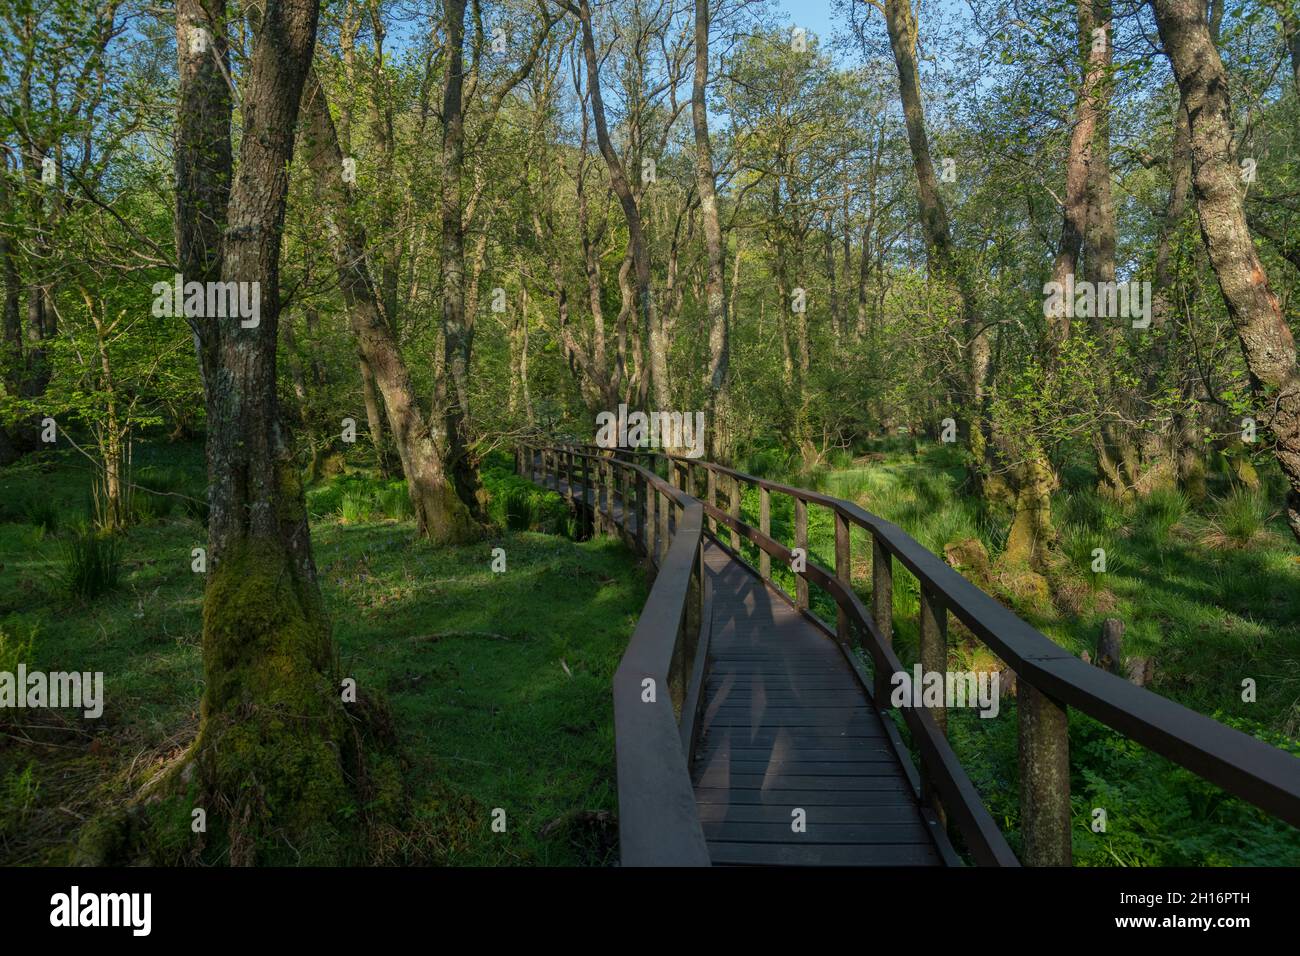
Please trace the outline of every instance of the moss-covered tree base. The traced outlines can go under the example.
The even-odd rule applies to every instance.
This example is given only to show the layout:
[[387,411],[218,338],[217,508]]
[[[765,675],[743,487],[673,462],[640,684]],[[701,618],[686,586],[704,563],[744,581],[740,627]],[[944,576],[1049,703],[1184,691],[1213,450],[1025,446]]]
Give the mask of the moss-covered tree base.
[[302,587],[286,553],[273,543],[252,543],[227,556],[209,582],[204,615],[204,668],[206,683],[199,734],[184,756],[143,793],[133,808],[84,829],[80,854],[84,862],[227,863],[234,865],[334,865],[368,863],[367,832],[376,821],[391,822],[402,814],[405,799],[386,708],[364,696],[345,690],[314,588]]
[[444,477],[422,481],[417,485],[412,485],[412,502],[421,534],[437,545],[461,545],[480,539],[484,533],[484,528],[475,518],[470,509],[457,493],[452,483]]

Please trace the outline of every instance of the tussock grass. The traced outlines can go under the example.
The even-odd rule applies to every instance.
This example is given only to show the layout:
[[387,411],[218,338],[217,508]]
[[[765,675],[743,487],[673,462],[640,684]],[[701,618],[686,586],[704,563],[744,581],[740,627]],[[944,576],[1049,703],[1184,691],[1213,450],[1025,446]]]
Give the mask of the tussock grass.
[[121,569],[121,538],[115,534],[106,534],[82,525],[64,540],[62,566],[62,579],[68,592],[77,599],[90,601],[118,587]]
[[1233,487],[1225,496],[1214,500],[1215,513],[1210,522],[1210,528],[1203,540],[1212,547],[1246,548],[1264,532],[1268,521],[1268,504],[1261,492],[1238,485]]

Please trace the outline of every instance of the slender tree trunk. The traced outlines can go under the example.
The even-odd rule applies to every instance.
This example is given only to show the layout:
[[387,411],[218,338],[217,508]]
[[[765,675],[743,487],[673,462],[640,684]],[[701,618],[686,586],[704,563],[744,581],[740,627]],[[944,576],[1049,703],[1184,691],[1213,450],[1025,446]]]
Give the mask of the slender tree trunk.
[[465,237],[462,179],[464,163],[463,66],[464,21],[466,0],[444,0],[446,46],[442,122],[443,131],[441,160],[442,237],[440,262],[445,363],[453,394],[444,398],[442,412],[446,435],[440,436],[441,466],[465,509],[475,521],[482,517],[479,496],[481,488],[477,465],[471,454],[471,419],[469,385],[472,338],[466,312]]
[[709,61],[709,0],[695,0],[695,57],[692,93],[692,120],[696,157],[696,186],[699,197],[707,260],[705,290],[709,352],[709,360],[705,376],[707,448],[710,459],[728,461],[731,450],[726,439],[730,432],[724,421],[731,416],[728,404],[729,322],[724,284],[725,258],[707,116],[707,92]]
[[636,302],[641,327],[648,336],[649,369],[648,383],[653,392],[655,404],[661,409],[669,409],[672,404],[668,367],[669,351],[658,309],[653,300],[649,251],[636,198],[608,132],[590,9],[589,0],[578,0],[578,8],[593,117],[599,149],[608,167],[612,189],[619,200],[629,230],[629,242],[636,287]]
[[1267,4],[1274,10],[1279,19],[1279,28],[1284,45],[1289,53],[1292,77],[1295,92],[1300,96],[1300,10],[1294,4],[1294,0],[1266,0]]
[[386,438],[384,417],[374,375],[368,360],[363,353],[358,353],[358,364],[362,385],[363,401],[366,413],[368,431],[381,475],[386,478],[391,477],[391,469]]
[[1242,350],[1262,423],[1266,425],[1274,443],[1273,451],[1290,486],[1287,501],[1287,518],[1294,535],[1300,541],[1300,370],[1297,366],[1295,341],[1276,297],[1269,288],[1266,273],[1256,251],[1246,221],[1238,167],[1234,159],[1229,87],[1222,61],[1212,39],[1201,0],[1152,0],[1161,40],[1172,67],[1190,123],[1194,191],[1205,246]]
[[917,59],[917,26],[910,0],[885,0],[884,7],[887,30],[898,76],[906,130],[916,179],[921,224],[932,271],[953,283],[958,295],[962,326],[965,332],[963,381],[952,384],[962,396],[969,415],[955,414],[969,447],[971,479],[982,493],[987,479],[988,433],[985,392],[989,374],[991,353],[988,333],[979,326],[975,287],[958,259],[951,235],[946,209],[940,194],[926,129]]
[[[20,303],[21,295],[21,284],[17,268],[16,257],[8,226],[12,213],[8,191],[8,162],[6,153],[0,164],[0,268],[3,272],[3,315],[0,324],[0,381],[4,391],[15,396],[22,392],[24,362]],[[33,442],[30,437],[26,442],[12,434],[4,426],[0,426],[0,466],[15,462]]]
[[360,353],[370,370],[385,407],[420,533],[439,543],[464,543],[478,536],[478,525],[448,479],[437,443],[443,438],[430,420],[423,418],[409,372],[390,324],[386,320],[368,267],[366,231],[352,212],[352,196],[341,175],[343,157],[323,89],[313,70],[306,79],[303,101],[304,150],[334,226],[334,255],[340,284]]

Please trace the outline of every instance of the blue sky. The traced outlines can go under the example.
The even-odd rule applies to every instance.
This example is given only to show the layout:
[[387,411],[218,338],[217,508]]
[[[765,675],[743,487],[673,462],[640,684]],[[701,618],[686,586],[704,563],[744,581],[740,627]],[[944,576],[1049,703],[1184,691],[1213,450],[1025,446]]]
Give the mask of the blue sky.
[[834,32],[833,10],[831,0],[775,0],[775,7],[789,18],[794,25],[805,27],[825,40],[830,40]]

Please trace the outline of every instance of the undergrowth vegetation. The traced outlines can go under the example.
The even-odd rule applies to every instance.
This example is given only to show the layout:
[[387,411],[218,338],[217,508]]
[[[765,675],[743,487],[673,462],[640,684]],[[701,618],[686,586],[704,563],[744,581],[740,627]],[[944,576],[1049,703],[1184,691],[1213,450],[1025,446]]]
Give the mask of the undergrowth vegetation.
[[[459,548],[436,548],[417,540],[404,484],[355,470],[309,488],[313,548],[342,668],[367,696],[385,699],[392,714],[407,797],[398,823],[387,823],[368,836],[373,863],[606,865],[616,860],[616,816],[610,682],[646,595],[642,574],[621,545],[607,538],[578,543],[562,535],[573,527],[563,500],[512,475],[508,460],[493,458],[483,472],[487,510],[499,522],[482,542]],[[103,718],[88,721],[74,710],[25,711],[0,742],[0,860],[13,864],[73,864],[84,825],[106,807],[127,804],[146,782],[178,758],[194,737],[202,685],[202,576],[191,569],[191,550],[206,543],[201,509],[188,504],[205,485],[201,447],[139,447],[135,480],[153,494],[138,494],[135,523],[112,538],[84,529],[69,517],[84,513],[89,474],[72,454],[42,453],[0,474],[0,567],[0,669],[104,671],[105,695]],[[63,519],[48,533],[12,504],[41,498]],[[506,550],[508,574],[491,571],[495,547]],[[69,552],[75,552],[79,585],[75,597],[67,574]],[[506,833],[492,832],[492,810],[506,811]],[[106,588],[110,554],[116,556],[117,586]],[[162,504],[145,512],[137,504],[153,499]]]

